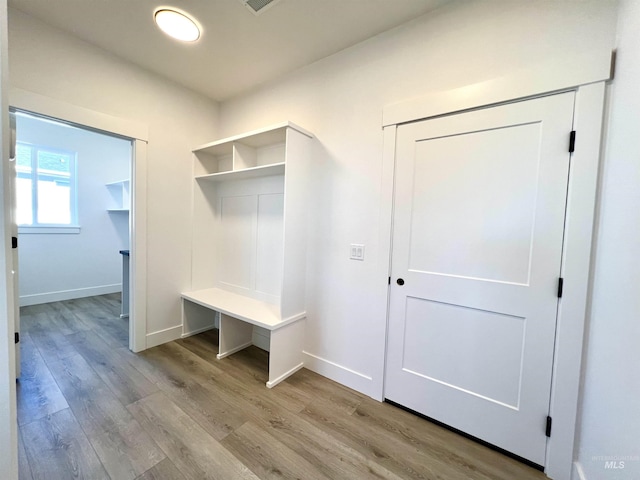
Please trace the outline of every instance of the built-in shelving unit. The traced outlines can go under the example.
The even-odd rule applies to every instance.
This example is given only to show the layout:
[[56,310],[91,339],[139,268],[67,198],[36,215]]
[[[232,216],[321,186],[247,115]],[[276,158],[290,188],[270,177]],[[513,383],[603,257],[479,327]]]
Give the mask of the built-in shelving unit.
[[106,186],[111,196],[111,207],[106,210],[109,212],[121,212],[128,213],[130,209],[130,180],[125,180],[108,183]]
[[194,176],[192,268],[192,290],[183,293],[183,337],[214,327],[215,321],[220,329],[219,359],[252,344],[262,345],[270,351],[268,387],[272,387],[302,367],[305,316],[305,272],[307,217],[306,200],[312,134],[290,122],[209,143],[194,149],[193,170]]

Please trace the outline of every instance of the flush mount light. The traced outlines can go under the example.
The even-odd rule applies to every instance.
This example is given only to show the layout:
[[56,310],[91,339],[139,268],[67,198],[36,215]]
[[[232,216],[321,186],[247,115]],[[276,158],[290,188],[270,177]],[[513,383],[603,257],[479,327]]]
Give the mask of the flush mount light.
[[154,19],[159,28],[165,33],[175,39],[186,42],[193,42],[199,39],[200,35],[200,29],[194,20],[182,12],[172,8],[163,7],[156,10],[154,14]]

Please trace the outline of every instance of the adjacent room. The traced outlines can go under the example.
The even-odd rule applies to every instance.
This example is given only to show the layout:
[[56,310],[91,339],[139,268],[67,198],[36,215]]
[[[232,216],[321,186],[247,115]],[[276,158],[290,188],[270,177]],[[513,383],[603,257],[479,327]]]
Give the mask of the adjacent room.
[[635,480],[640,478],[640,375],[638,305],[640,130],[640,0],[219,0],[157,4],[151,1],[0,0],[2,125],[5,238],[2,340],[0,469],[11,479],[312,479]]

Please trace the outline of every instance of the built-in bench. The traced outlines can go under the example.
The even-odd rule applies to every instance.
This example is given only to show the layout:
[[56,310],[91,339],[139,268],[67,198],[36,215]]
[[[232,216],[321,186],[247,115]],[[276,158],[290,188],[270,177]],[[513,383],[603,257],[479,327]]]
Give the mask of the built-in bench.
[[[253,326],[261,327],[269,332],[269,379],[265,386],[271,388],[303,367],[302,347],[304,340],[305,313],[284,319],[280,317],[278,306],[252,298],[216,288],[182,293],[183,309],[182,307],[184,337],[214,326],[212,319],[209,326],[203,326],[202,315],[188,306],[188,302],[219,313],[219,352],[216,358],[221,359],[253,344]],[[193,325],[199,325],[198,330],[188,329]]]

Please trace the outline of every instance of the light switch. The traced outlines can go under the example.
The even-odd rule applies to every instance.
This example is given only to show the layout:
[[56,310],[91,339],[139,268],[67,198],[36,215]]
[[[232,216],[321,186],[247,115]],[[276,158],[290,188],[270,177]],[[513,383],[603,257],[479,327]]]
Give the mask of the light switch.
[[363,261],[364,259],[364,254],[365,246],[362,244],[351,244],[350,247],[350,259]]

